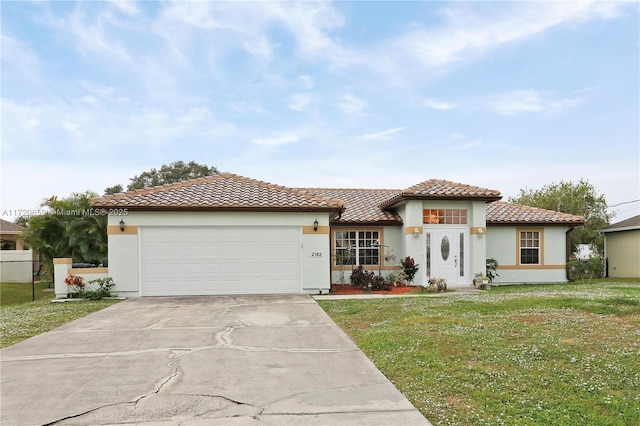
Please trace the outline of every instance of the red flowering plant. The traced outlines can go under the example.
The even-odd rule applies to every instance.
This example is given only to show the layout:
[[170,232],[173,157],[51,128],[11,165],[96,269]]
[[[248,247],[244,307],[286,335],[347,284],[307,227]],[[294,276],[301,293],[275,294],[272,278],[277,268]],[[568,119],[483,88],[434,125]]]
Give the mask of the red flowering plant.
[[76,294],[83,295],[86,284],[83,277],[78,275],[69,275],[64,280],[67,285],[73,289]]
[[419,265],[415,263],[414,259],[408,256],[403,260],[401,262],[401,268],[406,278],[407,283],[411,284],[416,274],[419,269]]

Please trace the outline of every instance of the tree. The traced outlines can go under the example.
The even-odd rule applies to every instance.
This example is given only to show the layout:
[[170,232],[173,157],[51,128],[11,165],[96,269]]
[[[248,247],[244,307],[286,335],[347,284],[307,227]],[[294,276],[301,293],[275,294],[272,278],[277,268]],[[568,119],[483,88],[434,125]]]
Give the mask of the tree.
[[131,181],[127,188],[129,190],[139,189],[156,186],[202,177],[214,175],[219,173],[217,168],[197,163],[193,161],[186,163],[182,161],[177,161],[168,165],[164,165],[158,170],[154,168],[130,179]]
[[119,193],[123,192],[123,186],[120,184],[116,184],[116,185],[109,187],[105,188],[104,191],[104,195],[110,195]]
[[581,179],[578,183],[562,181],[546,185],[539,189],[521,189],[517,197],[509,197],[509,202],[520,204],[577,215],[583,216],[585,222],[583,226],[578,227],[570,234],[571,250],[575,252],[579,244],[587,244],[593,249],[597,249],[600,254],[604,249],[604,238],[597,231],[607,227],[614,215],[607,212],[607,205],[604,195],[599,193],[596,188],[586,180]]
[[48,272],[52,271],[54,258],[63,257],[70,257],[76,262],[99,263],[107,254],[107,216],[99,214],[90,207],[89,200],[99,195],[90,191],[82,193],[73,193],[69,198],[59,199],[55,196],[44,201],[40,207],[48,207],[48,213],[29,217],[23,240],[40,253],[46,265]]

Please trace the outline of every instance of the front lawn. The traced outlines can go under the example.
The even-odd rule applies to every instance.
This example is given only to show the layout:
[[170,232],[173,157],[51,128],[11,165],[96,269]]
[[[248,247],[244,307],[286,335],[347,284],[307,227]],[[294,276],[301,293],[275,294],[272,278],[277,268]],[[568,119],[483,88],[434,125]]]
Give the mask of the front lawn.
[[55,297],[54,293],[42,291],[48,286],[46,284],[36,285],[36,302],[31,302],[31,284],[1,283],[0,288],[0,348],[9,346],[26,339],[53,329],[61,325],[79,318],[118,302],[117,300],[86,301],[78,302],[50,303],[49,301]]
[[45,281],[35,283],[33,289],[31,283],[0,283],[0,305],[2,307],[24,303],[32,301],[32,297],[35,296],[35,301],[42,300],[49,300],[55,298],[55,293],[53,288],[48,287],[54,287]]
[[626,281],[599,280],[595,283],[497,287],[483,294],[456,295],[358,300],[324,300],[318,302],[380,369],[434,425],[529,425],[534,424],[557,425],[593,424],[604,425],[640,425],[640,284],[640,280]]

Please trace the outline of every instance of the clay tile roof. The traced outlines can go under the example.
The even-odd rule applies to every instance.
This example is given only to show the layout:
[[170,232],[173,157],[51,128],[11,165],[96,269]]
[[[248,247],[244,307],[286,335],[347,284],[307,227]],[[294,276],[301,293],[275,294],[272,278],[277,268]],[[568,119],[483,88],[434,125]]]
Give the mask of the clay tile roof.
[[491,201],[502,199],[500,191],[463,184],[445,180],[431,179],[412,186],[406,189],[401,191],[394,197],[381,204],[381,208],[388,208],[401,201],[407,199],[473,199]]
[[26,228],[11,222],[0,219],[0,232],[4,234],[19,234],[23,232]]
[[304,190],[328,197],[344,201],[344,209],[341,215],[331,223],[338,225],[341,224],[387,224],[391,225],[396,224],[402,224],[402,218],[394,211],[384,210],[379,207],[382,203],[388,200],[398,194],[401,190],[379,189],[342,189],[320,188],[307,188]]
[[553,224],[582,225],[584,221],[583,217],[559,212],[532,207],[507,202],[495,201],[487,204],[486,219],[488,225],[511,224]]
[[612,224],[606,228],[600,231],[605,233],[619,231],[640,229],[640,215],[638,215],[628,219]]
[[126,208],[134,210],[187,210],[248,209],[266,209],[331,211],[341,209],[343,205],[342,201],[328,198],[301,190],[288,188],[281,186],[228,173],[223,173],[216,175],[183,181],[156,187],[142,189],[91,199],[91,205],[95,208]]

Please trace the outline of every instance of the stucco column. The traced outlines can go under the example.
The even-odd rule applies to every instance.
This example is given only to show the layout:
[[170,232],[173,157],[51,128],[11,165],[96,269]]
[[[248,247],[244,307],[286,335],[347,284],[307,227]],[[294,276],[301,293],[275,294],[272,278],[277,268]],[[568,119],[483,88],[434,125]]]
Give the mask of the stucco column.
[[418,226],[406,226],[404,230],[405,234],[405,256],[410,256],[414,259],[415,263],[419,265],[419,269],[411,285],[426,285],[427,278],[426,275],[426,243],[423,225]]
[[55,288],[56,298],[60,299],[67,298],[69,293],[68,286],[64,281],[68,275],[68,271],[72,266],[73,259],[69,258],[57,258],[53,259],[54,267],[54,275],[53,279]]

